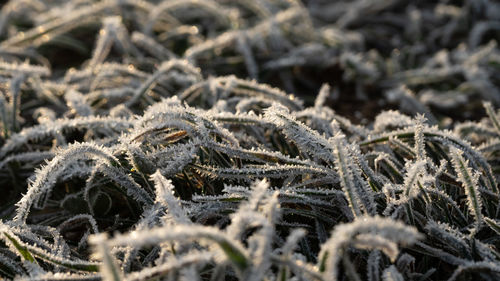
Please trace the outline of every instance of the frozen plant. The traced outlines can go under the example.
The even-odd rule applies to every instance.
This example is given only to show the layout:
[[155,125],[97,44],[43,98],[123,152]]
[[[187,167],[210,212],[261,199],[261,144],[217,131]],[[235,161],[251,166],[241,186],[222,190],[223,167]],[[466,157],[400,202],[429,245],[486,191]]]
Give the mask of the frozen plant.
[[500,280],[500,200],[498,182],[500,174],[500,55],[498,44],[500,5],[492,0],[437,1],[295,0],[12,0],[2,6],[0,13],[0,245],[0,279],[35,280],[332,280]]

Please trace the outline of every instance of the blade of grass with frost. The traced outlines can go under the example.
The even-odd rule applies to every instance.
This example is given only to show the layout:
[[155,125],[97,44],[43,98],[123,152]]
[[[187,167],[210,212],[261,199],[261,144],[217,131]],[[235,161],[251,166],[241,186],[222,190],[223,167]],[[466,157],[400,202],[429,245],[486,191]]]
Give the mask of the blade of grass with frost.
[[352,164],[349,158],[352,157],[347,149],[348,145],[343,134],[338,134],[329,140],[333,147],[332,156],[333,156],[336,170],[339,175],[342,188],[351,208],[354,216],[357,217],[363,214],[373,214],[376,209],[371,188],[368,185],[361,176],[360,170],[358,166]]
[[[302,239],[303,239],[307,232],[303,229],[299,228],[298,229],[294,229],[287,238],[285,243],[281,249],[281,254],[282,257],[290,259],[295,249],[298,245],[298,242]],[[278,271],[280,276],[279,276],[277,280],[289,280],[290,276],[290,268],[282,265],[279,269]]]
[[462,152],[455,148],[451,148],[452,163],[459,180],[461,182],[467,196],[467,205],[471,213],[474,217],[476,221],[476,225],[477,231],[482,224],[482,200],[478,185],[479,173],[474,171],[470,168],[468,164],[468,160],[465,160],[462,156]]
[[[475,149],[474,149],[470,143],[455,136],[450,131],[441,131],[434,127],[433,127],[423,129],[423,134],[426,138],[430,138],[446,146],[452,146],[464,152],[467,157],[481,167],[483,171],[480,175],[483,179],[486,186],[491,190],[496,193],[498,192],[495,176],[494,176],[490,166],[484,156]],[[408,129],[398,130],[391,132],[373,136],[359,143],[360,147],[364,147],[381,143],[388,141],[392,136],[392,138],[396,137],[400,139],[415,138],[415,131],[411,128]]]
[[242,159],[264,163],[271,163],[286,164],[304,166],[311,166],[317,168],[322,169],[323,167],[313,162],[308,160],[304,160],[290,157],[277,151],[270,151],[258,149],[246,149],[239,147],[232,147],[216,142],[210,141],[202,144],[207,147],[224,153],[225,154]]
[[[264,179],[265,180],[256,181],[252,184],[251,189],[252,191],[249,197],[249,201],[245,204],[240,205],[237,212],[233,215],[238,217],[238,214],[244,214],[248,212],[257,212],[260,205],[264,204],[265,200],[268,196],[268,192],[270,185],[268,181]],[[229,190],[231,188],[225,187]]]
[[130,175],[123,172],[122,169],[113,166],[106,162],[102,162],[97,164],[95,168],[111,179],[125,190],[120,189],[120,192],[124,192],[127,196],[147,206],[151,205],[153,202],[151,195],[134,180]]
[[94,113],[92,107],[88,104],[87,104],[85,100],[85,96],[81,93],[77,91],[73,90],[69,90],[69,91],[65,93],[64,98],[66,101],[66,103],[70,110],[70,112],[75,114],[78,116],[89,116],[94,115]]
[[464,215],[457,203],[446,193],[442,191],[438,190],[434,188],[428,188],[424,187],[425,192],[426,192],[431,195],[433,195],[444,201],[450,206],[452,207],[452,208],[458,216],[463,224],[467,224],[467,219]]
[[482,153],[486,155],[496,153],[494,152],[500,151],[500,139],[494,139],[480,145],[477,149]]
[[236,49],[240,52],[244,59],[248,74],[251,79],[256,79],[258,78],[259,70],[258,64],[256,62],[252,51],[252,47],[249,43],[249,41],[246,33],[244,31],[237,34],[239,35],[236,38]]
[[486,110],[488,116],[493,125],[496,130],[497,134],[500,135],[500,121],[497,114],[493,108],[491,102],[483,102],[483,105]]
[[[304,280],[314,280],[323,281],[324,279],[321,274],[316,267],[299,259],[291,258],[293,259],[287,259],[277,255],[272,255],[271,259],[273,263],[282,266],[287,266],[295,275],[295,277],[301,278]],[[304,278],[305,276],[310,277],[310,279]]]
[[331,89],[330,85],[325,83],[325,84],[322,85],[317,96],[315,100],[314,107],[314,108],[318,109],[323,106],[324,106],[325,103],[330,94]]
[[[341,130],[338,125],[338,123],[336,127],[331,123],[336,122],[336,116],[332,110],[326,107],[321,107],[317,110],[311,107],[305,109],[298,112],[294,112],[296,119],[301,120],[307,125],[311,128],[316,131],[321,135],[322,135],[326,138],[332,137],[337,131]],[[349,129],[345,128],[346,131],[351,132]]]
[[[61,108],[64,108],[64,105],[59,99],[54,92],[57,90],[52,89],[53,85],[49,83],[49,85],[43,81],[42,81],[40,77],[36,76],[31,76],[28,80],[28,82],[39,98],[42,99],[50,101],[53,104]],[[65,84],[60,87],[65,89]]]
[[487,217],[483,217],[484,220],[492,230],[494,230],[499,236],[500,234],[500,222],[497,220],[492,219]]
[[132,106],[139,101],[139,99],[154,87],[154,85],[159,78],[173,69],[181,70],[184,73],[192,75],[198,79],[196,80],[201,80],[200,70],[189,63],[188,61],[184,60],[173,59],[165,62],[161,64],[154,74],[149,77],[140,87],[135,90],[134,95],[124,104],[128,107]]
[[413,192],[414,187],[418,187],[419,185],[419,179],[424,176],[425,172],[425,168],[427,164],[427,161],[422,159],[423,160],[417,160],[417,162],[413,163],[408,163],[407,172],[404,178],[404,184],[403,182],[404,190],[404,200],[408,200],[414,197],[414,190]]
[[336,158],[337,164],[336,162],[337,171],[339,175],[341,182],[342,187],[354,217],[358,217],[362,214],[361,207],[361,203],[357,193],[354,186],[354,182],[351,174],[345,161],[347,161],[345,151],[343,151],[340,143],[334,151]]
[[454,265],[462,265],[468,263],[468,261],[464,259],[456,257],[456,255],[453,255],[440,249],[430,246],[421,242],[417,242],[416,244],[415,242],[415,248],[419,251],[429,256],[436,257],[445,262]]
[[295,165],[250,165],[238,168],[222,168],[196,164],[192,164],[192,166],[208,177],[218,177],[230,179],[241,179],[262,178],[266,177],[271,178],[285,178],[291,176],[300,176],[309,174],[316,175],[330,175],[330,172],[326,170],[312,167]]
[[213,254],[205,252],[196,252],[194,253],[188,254],[180,258],[172,258],[172,260],[156,266],[155,267],[145,268],[138,272],[134,272],[126,276],[125,280],[130,281],[155,280],[163,276],[168,275],[172,273],[193,265],[202,266],[210,262],[214,258]]
[[[241,228],[235,233],[232,236],[237,233],[241,236],[246,229],[253,226],[260,226],[259,231],[248,238],[249,249],[248,254],[252,264],[245,274],[245,280],[261,280],[271,266],[270,260],[272,252],[272,243],[274,236],[274,221],[270,218],[259,217],[259,213],[251,213],[251,214],[235,216],[233,218],[233,222],[230,226],[238,226]],[[271,206],[272,212],[276,212],[276,206]],[[274,200],[273,204],[276,205],[277,200],[277,196],[274,196]],[[242,239],[243,237],[238,237]]]
[[[188,60],[194,61],[200,54],[220,48],[233,45],[238,32],[244,31],[248,36],[249,40],[252,42],[259,42],[265,38],[274,39],[272,35],[276,35],[273,31],[277,30],[276,26],[283,25],[300,18],[304,18],[304,13],[303,9],[293,7],[277,13],[273,16],[268,18],[261,23],[249,29],[234,31],[228,31],[221,34],[215,38],[195,45],[187,49],[184,55]],[[280,36],[276,36],[283,40],[287,40]],[[280,45],[279,41],[276,45]]]
[[161,61],[172,59],[176,59],[177,57],[176,55],[159,43],[154,39],[141,32],[134,31],[132,34],[131,39],[134,44],[143,49]]
[[166,149],[158,152],[157,154],[151,155],[150,160],[156,162],[156,167],[158,167],[164,175],[168,176],[172,176],[178,173],[183,171],[189,165],[196,161],[197,157],[197,154],[200,149],[200,145],[193,142],[188,142],[190,143],[176,145],[169,147]]
[[250,250],[249,253],[252,259],[252,265],[251,270],[248,274],[249,278],[246,280],[252,280],[257,281],[262,279],[270,268],[271,264],[272,245],[275,232],[275,227],[280,215],[278,199],[278,192],[276,192],[267,198],[267,202],[263,207],[262,215],[266,216],[266,223],[263,224],[261,229],[256,234],[252,235],[249,239]]
[[110,247],[107,242],[108,242],[106,234],[98,234],[90,236],[89,241],[94,247],[95,252],[102,261],[102,263],[100,266],[100,270],[102,277],[104,281],[119,281],[124,280],[124,276],[115,259],[111,254]]
[[[372,173],[370,173],[371,169],[367,164],[359,149],[359,147],[355,144],[348,145],[346,144],[348,156],[355,160],[350,162],[350,170],[352,173],[357,191],[360,197],[367,212],[373,215],[376,211],[376,205],[374,199],[374,193],[372,188],[367,181],[363,177],[363,172],[368,176],[376,176]],[[345,136],[343,139],[345,140]]]
[[98,264],[81,260],[72,260],[61,257],[48,252],[43,249],[33,245],[24,242],[12,232],[8,228],[6,225],[1,225],[3,229],[1,231],[3,235],[6,239],[5,242],[10,243],[17,251],[22,258],[27,261],[36,264],[37,262],[34,257],[41,259],[47,262],[64,267],[70,269],[80,271],[97,272],[97,265]]
[[[94,208],[95,204],[95,200],[91,200],[90,195],[91,190],[96,186],[94,183],[95,182],[98,175],[99,169],[94,168],[92,167],[89,171],[87,175],[88,176],[86,180],[85,186],[82,192],[83,192],[83,198],[87,205],[89,211],[92,216],[95,216]],[[62,204],[62,207],[66,200],[62,200],[64,201],[61,201],[61,206]],[[66,197],[69,198],[74,197],[70,195],[72,197]]]
[[88,68],[93,70],[96,66],[104,61],[111,50],[112,45],[116,35],[115,35],[117,27],[120,23],[121,19],[120,17],[115,16],[113,17],[107,17],[102,20],[102,27],[99,32],[91,58],[87,66]]
[[[355,145],[349,146],[349,151],[356,162],[359,166],[363,174],[367,176],[369,183],[370,187],[376,191],[381,190],[384,184],[388,182],[388,179],[384,176],[376,173],[369,165],[365,156],[360,152],[359,146]],[[362,180],[360,176],[360,181]],[[367,190],[369,189],[365,187]]]
[[34,281],[98,281],[102,280],[101,274],[85,274],[67,273],[55,272],[57,273],[50,272],[46,272],[48,273],[39,274],[35,276],[26,277],[24,276],[13,280]]
[[[389,255],[390,259],[394,261],[398,253],[397,244],[410,245],[416,242],[421,236],[415,228],[407,226],[400,222],[388,218],[363,216],[357,218],[351,223],[337,225],[329,240],[321,246],[318,262],[319,269],[323,274],[326,281],[338,281],[338,263],[346,253],[349,246],[356,244],[358,236],[361,235],[363,239],[383,239],[384,243],[375,246],[370,249],[378,249]],[[370,244],[364,246],[370,247]],[[386,245],[392,245],[389,247]]]
[[348,132],[361,137],[362,138],[366,138],[369,134],[369,130],[363,126],[353,124],[349,119],[339,115],[335,114],[333,116],[335,120],[340,126],[340,127]]
[[242,90],[240,94],[251,94],[259,96],[263,96],[268,97],[272,99],[293,110],[299,110],[303,108],[303,105],[301,100],[292,95],[289,95],[277,88],[274,88],[266,84],[258,83],[254,81],[251,81],[237,78],[233,76],[227,76],[218,78],[220,82],[227,84],[228,80],[234,79],[234,81],[236,84],[234,88],[234,93],[237,94],[240,92],[236,90]]
[[187,49],[184,53],[183,57],[187,59],[190,63],[196,64],[197,58],[208,52],[213,52],[217,48],[223,49],[235,45],[238,36],[241,31],[239,30],[234,30],[230,31],[226,31],[215,38],[203,41]]
[[[207,0],[202,2],[194,0],[176,0],[170,1],[163,2],[155,7],[150,13],[148,17],[148,21],[146,24],[144,29],[146,34],[151,34],[156,21],[157,21],[163,13],[171,14],[175,11],[183,8],[195,9],[202,12],[206,13],[211,16],[222,25],[231,26],[236,26],[238,25],[234,22],[237,21],[236,15],[216,2],[211,0]],[[178,11],[176,16],[180,16],[178,13],[181,13]]]
[[151,174],[155,172],[155,167],[154,158],[147,155],[142,149],[141,145],[136,142],[131,142],[126,140],[122,140],[119,142],[128,144],[123,147],[127,154],[126,158],[128,162],[132,167],[132,171],[136,171],[140,173],[143,178],[146,179],[144,174]]
[[168,213],[175,219],[177,223],[182,224],[191,224],[191,221],[179,203],[178,199],[174,197],[173,192],[175,191],[175,187],[173,186],[172,182],[164,177],[158,169],[151,177],[151,178],[155,183],[156,202],[157,202],[168,208]]
[[463,256],[468,259],[472,259],[472,253],[471,248],[468,244],[468,238],[463,234],[459,231],[453,228],[449,224],[441,223],[430,220],[425,227],[425,229],[429,236],[440,240],[442,244],[446,245],[445,247],[449,249],[457,252],[457,255]]
[[212,82],[227,91],[230,87],[230,93],[236,96],[247,97],[264,97],[277,102],[284,106],[294,110],[299,110],[303,108],[303,105],[301,100],[292,95],[288,95],[280,89],[272,87],[266,84],[257,83],[256,81],[250,81],[238,78],[233,75],[228,76],[223,76],[211,79],[214,81],[208,80],[199,82],[186,89],[178,95],[180,100],[188,100],[193,95],[203,93],[201,89],[207,88]]
[[124,24],[121,16],[117,16],[116,20],[112,20],[117,24],[113,24],[113,34],[115,46],[117,50],[126,56],[130,56],[134,57],[138,59],[144,59],[143,55],[136,47],[132,42],[130,36],[129,31]]
[[237,147],[239,142],[230,131],[213,120],[213,113],[204,111],[187,106],[183,106],[178,98],[175,96],[164,100],[153,105],[148,108],[141,119],[135,125],[136,131],[148,131],[168,128],[169,123],[180,129],[188,131],[200,139],[204,140],[211,137],[211,135],[215,135],[219,137],[224,141]]
[[17,251],[22,258],[27,261],[32,263],[36,263],[36,262],[33,256],[28,250],[27,248],[20,244],[18,240],[12,236],[4,229],[2,231],[3,236],[5,236],[10,244],[12,244],[13,248]]
[[[165,217],[166,209],[167,207],[170,216],[174,218],[174,222],[178,222],[182,224],[190,224],[191,222],[185,213],[182,212],[185,210],[171,211],[174,209],[181,208],[175,197],[171,193],[173,190],[166,189],[161,191],[160,189],[167,188],[162,184],[171,185],[170,181],[167,182],[156,184],[155,185],[156,200],[154,205],[151,206],[144,211],[140,220],[135,224],[134,229],[136,231],[149,229],[158,225],[158,224],[165,225],[171,225],[172,223]],[[132,265],[138,254],[140,249],[136,247],[127,246],[124,254],[122,266],[125,272],[129,272]],[[165,197],[172,197],[169,200],[165,200]],[[160,181],[166,181],[163,177]],[[167,205],[165,201],[172,203]],[[165,202],[160,204],[161,201]]]
[[98,272],[98,263],[89,262],[81,260],[71,260],[62,258],[44,251],[44,250],[38,248],[27,244],[22,243],[21,246],[25,248],[30,253],[34,256],[45,261],[71,270],[91,272]]
[[94,234],[100,233],[99,232],[96,220],[91,215],[85,214],[78,214],[68,219],[63,222],[57,227],[59,230],[71,225],[71,223],[78,221],[87,221],[90,226],[90,228]]
[[473,133],[480,134],[489,137],[493,137],[498,136],[498,134],[495,128],[490,127],[485,124],[476,122],[466,121],[467,122],[460,123],[455,126],[453,131],[457,135],[463,138],[465,138],[469,135]]
[[[67,71],[64,77],[63,82],[71,84],[90,83],[90,80],[93,79],[107,77],[111,77],[123,80],[117,80],[123,83],[129,81],[125,79],[145,79],[150,75],[134,67],[130,67],[130,65],[122,64],[111,62],[104,62],[99,65],[98,72],[96,73],[90,69],[86,68],[79,70]],[[120,84],[113,84],[119,87],[126,88],[128,87],[124,86]],[[95,89],[95,85],[89,88],[91,89]],[[107,91],[111,91],[114,89],[107,89]]]
[[404,142],[399,140],[399,139],[391,137],[388,141],[389,144],[394,145],[396,149],[393,150],[397,151],[402,154],[406,158],[411,158],[409,159],[416,158],[416,154],[414,150],[409,145]]
[[439,123],[435,116],[433,115],[428,107],[420,102],[413,92],[404,85],[391,90],[386,93],[386,96],[389,101],[395,101],[399,102],[401,107],[406,111],[410,111],[411,113],[415,113],[424,115],[425,117],[432,125],[439,124]]
[[156,244],[166,241],[182,241],[202,239],[214,242],[219,245],[229,261],[233,264],[235,269],[241,274],[245,272],[250,268],[252,263],[248,256],[247,252],[241,244],[241,243],[229,237],[228,235],[216,228],[197,225],[192,225],[188,226],[171,226],[154,228],[142,231],[136,231],[125,234],[117,234],[106,242],[109,247],[112,247],[130,244],[135,247],[139,247]]
[[74,12],[71,14],[53,20],[24,32],[20,32],[4,41],[0,45],[3,47],[15,47],[38,46],[49,41],[49,40],[58,35],[80,26],[90,23],[97,18],[108,9],[112,7],[112,1],[106,1],[91,5],[90,6]]
[[394,242],[379,235],[369,234],[359,234],[357,238],[352,242],[352,246],[357,249],[382,249],[381,251],[388,256],[393,260],[397,257],[398,253],[397,243],[396,245]]
[[415,128],[415,152],[417,157],[417,161],[420,160],[422,161],[426,159],[425,142],[425,137],[423,133],[423,131],[425,124],[426,119],[424,115],[418,114],[417,113],[417,117],[415,119],[416,123]]
[[12,135],[0,149],[0,158],[4,158],[9,153],[21,147],[31,141],[42,140],[49,136],[54,136],[62,132],[85,128],[90,130],[98,128],[108,128],[112,131],[121,132],[133,127],[133,122],[130,120],[126,120],[121,118],[88,116],[90,117],[82,117],[71,119],[63,118],[65,119],[58,119],[23,129],[18,133]]
[[479,256],[481,260],[490,261],[495,261],[499,259],[500,257],[500,253],[493,248],[490,244],[482,242],[481,240],[475,238],[471,238],[470,244],[472,245],[474,253],[478,255]]
[[[269,250],[273,234],[274,224],[277,219],[277,195],[276,193],[271,197],[268,192],[269,184],[266,179],[260,181],[255,181],[251,186],[252,191],[248,198],[247,202],[241,203],[237,211],[231,215],[231,223],[227,228],[226,232],[235,240],[240,240],[244,238],[243,235],[250,225],[260,226],[261,228],[258,232],[249,239],[253,245],[251,248],[254,250],[249,253],[253,260],[260,259],[262,267],[264,258],[270,258],[264,256],[267,247]],[[234,191],[236,187],[226,186],[226,192],[232,189],[231,196],[238,193]],[[249,277],[252,278],[255,273],[250,273]],[[263,213],[258,212],[260,209],[264,209]],[[261,271],[258,275],[262,275]],[[259,250],[261,253],[257,253]]]
[[29,185],[27,193],[22,197],[16,205],[17,206],[16,213],[14,220],[19,223],[25,223],[31,207],[34,202],[41,199],[44,199],[39,206],[44,206],[52,188],[60,174],[64,171],[65,167],[69,165],[69,163],[74,162],[80,159],[85,160],[94,158],[97,159],[101,159],[107,163],[118,163],[118,160],[105,149],[92,143],[77,143],[69,146],[56,155],[48,164],[40,169],[37,173],[35,180]]
[[238,124],[243,126],[252,125],[258,125],[264,127],[273,125],[264,120],[259,116],[250,113],[244,112],[235,113],[227,112],[221,112],[214,115],[213,119],[221,123],[234,124]]
[[28,63],[20,63],[22,64],[15,63],[11,63],[0,60],[0,74],[5,75],[12,76],[14,77],[18,75],[24,74],[30,76],[48,76],[51,74],[51,70],[46,66],[33,65]]
[[304,124],[298,121],[289,113],[288,109],[276,103],[264,111],[264,118],[270,122],[275,124],[278,128],[282,130],[290,141],[292,141],[303,151],[330,164],[332,164],[335,160],[333,156],[333,149],[328,140],[321,136],[315,131],[311,129]]
[[452,281],[457,280],[458,277],[464,273],[468,271],[479,272],[483,272],[496,273],[493,278],[497,279],[500,275],[500,268],[497,263],[484,261],[480,261],[476,262],[472,261],[473,262],[468,262],[467,264],[461,265],[455,270],[453,274],[448,280],[448,281]]
[[392,128],[405,128],[414,125],[412,118],[397,111],[391,110],[387,110],[389,111],[384,111],[377,115],[374,122],[373,127],[373,133],[381,133],[389,130]]

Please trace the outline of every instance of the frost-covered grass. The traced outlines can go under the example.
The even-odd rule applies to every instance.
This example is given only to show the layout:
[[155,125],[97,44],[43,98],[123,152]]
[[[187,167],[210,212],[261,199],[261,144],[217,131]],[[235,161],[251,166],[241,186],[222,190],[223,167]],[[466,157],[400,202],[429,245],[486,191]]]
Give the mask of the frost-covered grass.
[[500,36],[500,3],[484,0],[445,1],[366,0],[348,1],[314,0],[148,0],[17,0],[3,5],[0,21],[0,278],[24,280],[374,280],[500,280],[500,111],[500,52],[496,41]]

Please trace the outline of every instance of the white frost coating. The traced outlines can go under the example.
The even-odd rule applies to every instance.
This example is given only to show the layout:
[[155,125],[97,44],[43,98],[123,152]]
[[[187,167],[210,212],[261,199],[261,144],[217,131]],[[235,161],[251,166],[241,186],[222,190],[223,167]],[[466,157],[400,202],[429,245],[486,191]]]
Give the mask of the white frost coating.
[[[423,1],[401,9],[403,0],[306,1],[258,0],[138,0],[70,1],[10,0],[0,10],[0,144],[0,182],[3,188],[0,203],[0,279],[35,280],[244,280],[399,280],[403,278],[500,279],[497,236],[500,232],[498,184],[500,142],[498,69],[500,52],[493,37],[498,33],[500,4],[492,0]],[[417,241],[416,227],[428,236],[424,242]],[[401,111],[387,110],[374,117],[378,110],[398,107]],[[448,264],[436,274],[435,264]]]
[[[50,194],[51,189],[55,183],[59,175],[63,173],[66,166],[70,163],[81,159],[83,160],[95,158],[98,159],[102,159],[107,162],[117,162],[119,161],[104,148],[91,143],[73,144],[60,153],[45,166],[40,169],[35,180],[30,185],[26,194],[16,205],[17,207],[16,216],[14,220],[20,223],[24,223],[29,213],[29,210],[35,201],[39,199],[40,196],[45,195],[45,201]],[[46,203],[43,201],[41,207]]]
[[[338,263],[342,254],[350,246],[354,246],[359,242],[365,248],[382,250],[391,260],[395,260],[398,250],[397,244],[410,245],[416,242],[421,236],[416,229],[405,225],[403,223],[386,218],[380,217],[371,217],[363,216],[356,219],[353,223],[338,225],[332,233],[331,238],[321,247],[319,264],[325,267],[325,280],[338,280]],[[363,243],[368,239],[379,240],[380,242],[367,244]]]

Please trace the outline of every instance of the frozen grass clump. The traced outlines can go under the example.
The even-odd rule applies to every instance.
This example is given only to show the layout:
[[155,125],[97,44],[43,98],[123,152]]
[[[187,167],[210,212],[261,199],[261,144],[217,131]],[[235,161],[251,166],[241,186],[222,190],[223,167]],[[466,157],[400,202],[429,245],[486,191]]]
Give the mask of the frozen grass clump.
[[0,16],[0,278],[24,280],[417,280],[500,280],[500,197],[498,185],[500,170],[500,53],[498,48],[500,5],[493,1],[383,1],[187,0],[131,0],[75,1],[23,0],[4,3]]

